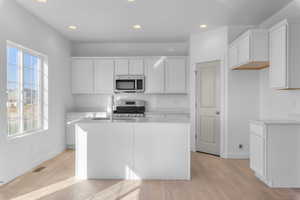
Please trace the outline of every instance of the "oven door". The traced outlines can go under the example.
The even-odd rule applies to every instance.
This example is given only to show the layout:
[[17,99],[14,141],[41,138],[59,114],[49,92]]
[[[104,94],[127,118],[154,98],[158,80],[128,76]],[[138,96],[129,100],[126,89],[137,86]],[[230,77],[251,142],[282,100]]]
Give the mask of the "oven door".
[[135,92],[136,90],[136,80],[134,79],[117,79],[115,83],[115,91],[118,92]]

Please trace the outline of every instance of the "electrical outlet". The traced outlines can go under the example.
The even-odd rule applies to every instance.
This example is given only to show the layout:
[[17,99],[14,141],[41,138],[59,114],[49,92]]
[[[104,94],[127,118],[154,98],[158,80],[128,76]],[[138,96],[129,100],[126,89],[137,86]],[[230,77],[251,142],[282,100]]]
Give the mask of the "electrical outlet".
[[238,148],[239,146],[239,149],[243,149],[243,144],[239,144]]

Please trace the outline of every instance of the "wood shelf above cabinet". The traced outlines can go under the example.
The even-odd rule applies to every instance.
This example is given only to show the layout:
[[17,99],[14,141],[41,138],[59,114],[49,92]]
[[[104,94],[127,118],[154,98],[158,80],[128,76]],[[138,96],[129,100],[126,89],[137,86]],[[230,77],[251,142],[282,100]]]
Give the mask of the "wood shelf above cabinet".
[[264,69],[269,67],[270,63],[267,61],[256,61],[254,62],[250,62],[239,66],[233,67],[232,66],[232,70],[259,70]]
[[240,36],[234,41],[230,44],[229,49],[229,67],[233,70],[258,70],[266,68],[269,66],[268,40],[268,30],[262,29],[252,29],[247,31]]

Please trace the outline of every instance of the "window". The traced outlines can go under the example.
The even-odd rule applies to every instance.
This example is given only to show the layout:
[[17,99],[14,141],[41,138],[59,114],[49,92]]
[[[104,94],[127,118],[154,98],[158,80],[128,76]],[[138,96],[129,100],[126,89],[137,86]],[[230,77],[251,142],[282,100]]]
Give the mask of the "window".
[[37,131],[43,129],[44,120],[43,119],[43,78],[43,56],[31,50],[26,49],[14,44],[8,43],[7,48],[7,118],[8,136],[16,136]]

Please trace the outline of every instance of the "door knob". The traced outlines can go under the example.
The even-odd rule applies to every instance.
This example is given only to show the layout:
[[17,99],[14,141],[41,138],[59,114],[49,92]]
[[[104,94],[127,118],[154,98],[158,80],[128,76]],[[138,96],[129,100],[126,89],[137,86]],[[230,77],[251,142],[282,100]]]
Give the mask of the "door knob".
[[220,115],[220,111],[216,111],[216,115]]

